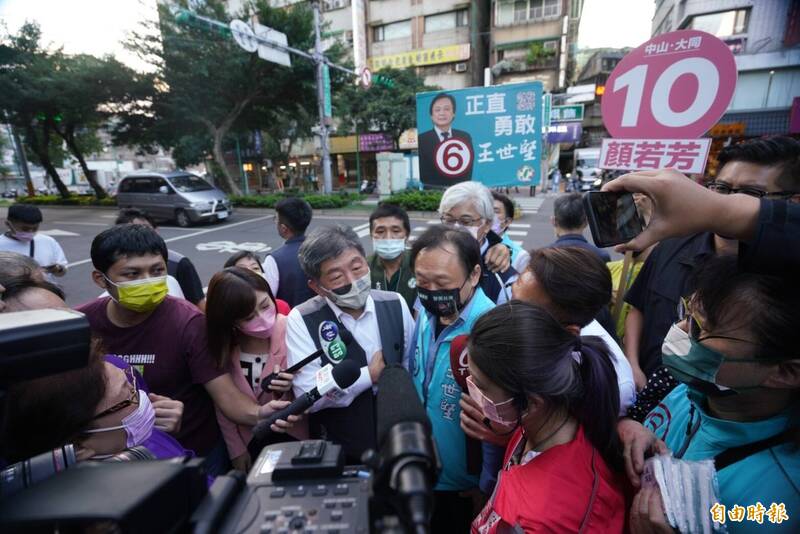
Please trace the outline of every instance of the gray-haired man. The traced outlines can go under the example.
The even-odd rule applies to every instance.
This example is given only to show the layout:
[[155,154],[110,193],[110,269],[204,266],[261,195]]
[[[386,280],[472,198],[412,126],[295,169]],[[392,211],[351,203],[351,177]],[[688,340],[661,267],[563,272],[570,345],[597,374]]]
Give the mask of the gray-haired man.
[[[342,444],[348,461],[360,462],[361,453],[376,446],[374,401],[375,385],[386,364],[405,364],[403,358],[412,336],[414,323],[406,303],[398,293],[371,289],[370,271],[364,250],[356,233],[349,226],[318,227],[307,236],[298,253],[300,264],[309,280],[309,287],[318,295],[296,307],[288,315],[286,342],[289,367],[320,348],[325,352],[322,358],[304,366],[296,375],[293,383],[296,396],[308,391],[316,386],[315,375],[322,365],[329,363],[336,365],[345,359],[355,360],[361,366],[361,375],[355,384],[338,397],[324,397],[312,407],[310,419],[312,437],[323,437]],[[345,329],[353,336],[342,336]]]

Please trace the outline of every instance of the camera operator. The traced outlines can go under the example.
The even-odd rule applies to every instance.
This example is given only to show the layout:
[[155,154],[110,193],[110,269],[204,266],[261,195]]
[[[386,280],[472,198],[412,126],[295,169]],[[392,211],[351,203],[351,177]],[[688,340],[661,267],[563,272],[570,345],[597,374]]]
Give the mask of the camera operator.
[[472,524],[472,532],[490,533],[511,532],[624,532],[626,520],[626,506],[622,448],[616,433],[619,397],[608,346],[595,336],[577,336],[541,307],[515,300],[486,312],[473,326],[468,343],[470,377],[467,381],[471,397],[477,400],[485,418],[509,428],[513,434],[507,448],[496,488],[488,504]]
[[178,437],[181,443],[207,458],[209,474],[215,475],[227,471],[229,464],[227,451],[214,416],[215,404],[231,421],[251,427],[274,411],[275,407],[262,407],[239,390],[226,370],[218,368],[209,352],[203,314],[192,303],[167,296],[167,249],[163,240],[154,230],[143,225],[130,224],[112,227],[98,234],[92,242],[91,257],[95,269],[91,277],[97,286],[108,291],[109,295],[79,306],[77,310],[86,314],[93,332],[101,341],[105,349],[133,365],[141,366],[145,378],[154,392],[184,402],[185,411]]

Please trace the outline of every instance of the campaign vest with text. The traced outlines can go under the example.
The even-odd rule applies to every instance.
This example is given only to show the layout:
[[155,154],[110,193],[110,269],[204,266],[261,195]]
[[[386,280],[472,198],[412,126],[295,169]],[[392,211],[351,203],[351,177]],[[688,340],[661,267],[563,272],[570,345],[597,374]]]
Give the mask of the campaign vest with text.
[[[354,399],[349,406],[342,408],[328,408],[312,414],[309,418],[311,437],[325,436],[325,438],[341,444],[348,459],[359,461],[363,451],[376,446],[376,431],[375,398],[371,387]],[[401,363],[405,348],[402,307],[397,293],[375,290],[371,290],[371,296],[374,301],[384,360],[387,366]],[[333,323],[340,331],[345,329],[323,297],[317,296],[297,307],[317,348],[322,350],[325,340],[322,336],[323,323]],[[353,360],[361,367],[367,366],[367,357],[363,349],[354,338],[346,348],[346,352],[341,359],[332,358],[327,350],[322,357],[323,365],[330,363],[334,365],[346,359]]]

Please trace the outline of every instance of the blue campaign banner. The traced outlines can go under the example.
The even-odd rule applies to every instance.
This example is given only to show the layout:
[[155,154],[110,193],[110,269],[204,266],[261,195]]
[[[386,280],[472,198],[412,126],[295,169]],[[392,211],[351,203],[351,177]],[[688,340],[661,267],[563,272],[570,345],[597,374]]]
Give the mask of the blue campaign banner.
[[427,186],[446,187],[462,181],[475,180],[489,187],[539,184],[542,146],[542,98],[543,86],[541,82],[525,83],[421,93],[417,94],[417,124],[420,179]]

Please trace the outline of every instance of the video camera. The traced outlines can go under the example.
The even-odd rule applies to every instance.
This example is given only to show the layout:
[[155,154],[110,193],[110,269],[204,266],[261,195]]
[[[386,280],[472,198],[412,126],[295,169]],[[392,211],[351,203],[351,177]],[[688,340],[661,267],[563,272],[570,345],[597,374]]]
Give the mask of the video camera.
[[[71,444],[11,466],[0,473],[0,531],[82,532],[97,527],[125,533],[152,532],[259,532],[351,532],[360,533],[429,532],[433,490],[440,464],[431,435],[431,426],[406,370],[389,366],[380,377],[377,404],[378,450],[366,453],[363,466],[345,466],[341,445],[326,441],[314,440],[273,444],[262,448],[248,476],[233,471],[217,478],[209,488],[202,459],[97,462],[77,462]],[[0,315],[0,393],[18,382],[86,366],[90,352],[89,323],[81,314],[67,310],[40,310]],[[127,450],[119,460],[147,460],[147,455]]]

